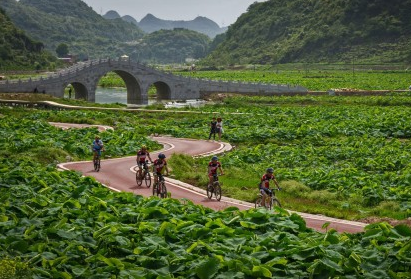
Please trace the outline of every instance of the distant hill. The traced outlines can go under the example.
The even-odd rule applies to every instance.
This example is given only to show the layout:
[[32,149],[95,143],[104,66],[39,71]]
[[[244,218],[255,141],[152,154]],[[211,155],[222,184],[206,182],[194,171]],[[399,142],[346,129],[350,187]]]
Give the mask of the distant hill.
[[135,45],[129,46],[128,54],[132,59],[143,62],[156,63],[184,63],[187,58],[198,59],[205,57],[209,52],[209,47],[211,40],[208,36],[194,31],[181,28],[176,28],[172,30],[160,30],[146,35],[142,40],[138,41]]
[[51,68],[55,67],[57,61],[56,57],[45,51],[43,43],[31,39],[20,29],[15,26],[14,25],[2,9],[0,7],[0,71],[3,70],[30,69],[37,70]]
[[121,18],[121,16],[115,11],[111,10],[109,11],[104,15],[102,16],[106,19],[112,20],[115,19]]
[[99,15],[90,7],[81,0],[21,0],[17,2],[16,0],[1,0],[0,5],[6,12],[16,26],[24,30],[35,39],[43,42],[46,49],[54,52],[57,46],[61,43],[67,44],[71,53],[78,54],[82,57],[88,57],[92,58],[103,57],[118,57],[124,53],[123,43],[139,39],[143,37],[143,31],[136,26],[119,19],[108,20]]
[[236,64],[249,63],[270,64],[296,62],[319,62],[350,61],[375,63],[396,62],[411,62],[411,0],[392,0],[388,1],[372,0],[347,0],[343,1],[305,0],[269,0],[264,2],[256,2],[249,7],[247,12],[241,15],[238,19],[219,40],[221,41],[213,52],[205,61],[211,64]]
[[116,19],[121,18],[124,20],[135,24],[139,27],[145,32],[150,33],[164,29],[167,30],[171,30],[175,28],[184,28],[190,30],[196,31],[200,33],[205,34],[211,38],[215,37],[219,34],[223,33],[228,29],[225,27],[221,28],[220,26],[213,21],[205,17],[198,17],[193,20],[186,21],[180,20],[166,20],[160,19],[151,14],[148,14],[139,22],[132,17],[127,15],[122,17],[115,11],[108,11],[103,17],[107,19]]
[[123,16],[120,18],[127,22],[131,23],[137,26],[138,26],[138,24],[137,20],[135,20],[132,16],[126,15],[124,16]]
[[208,35],[210,38],[214,38],[217,35],[225,32],[227,28],[221,28],[213,21],[205,17],[197,17],[193,20],[187,21],[177,20],[179,21],[167,20],[163,20],[156,17],[151,14],[147,14],[139,23],[138,26],[144,31],[149,33],[163,29],[185,28],[191,30]]

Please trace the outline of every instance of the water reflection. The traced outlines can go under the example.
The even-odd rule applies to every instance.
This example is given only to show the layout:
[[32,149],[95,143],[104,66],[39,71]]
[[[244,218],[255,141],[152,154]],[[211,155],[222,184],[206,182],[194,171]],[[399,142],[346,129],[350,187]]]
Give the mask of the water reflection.
[[98,87],[96,91],[95,100],[96,103],[104,104],[119,103],[123,104],[127,104],[127,90],[124,88],[108,88]]

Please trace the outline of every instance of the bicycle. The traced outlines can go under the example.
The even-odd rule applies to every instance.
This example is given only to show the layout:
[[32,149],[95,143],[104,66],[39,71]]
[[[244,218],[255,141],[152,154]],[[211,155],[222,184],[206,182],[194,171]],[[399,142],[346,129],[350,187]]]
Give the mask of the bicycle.
[[148,162],[148,160],[146,160],[143,164],[142,176],[141,174],[140,176],[140,172],[138,168],[136,170],[136,182],[138,186],[141,186],[144,179],[145,184],[147,188],[150,188],[151,184],[151,175],[149,171]]
[[158,176],[158,180],[153,186],[153,192],[152,190],[153,196],[156,195],[160,197],[161,198],[166,198],[167,196],[167,188],[166,188],[164,176],[161,174],[157,174]]
[[[269,210],[270,210],[275,206],[281,207],[281,203],[280,202],[275,195],[275,190],[281,190],[281,188],[274,188],[276,189],[272,190],[270,195],[264,195],[260,193],[262,192],[259,193],[255,202],[255,208],[261,207],[263,206],[268,209]],[[264,205],[263,205],[263,201],[264,197],[265,199]]]
[[213,194],[214,193],[216,200],[219,201],[221,200],[222,191],[221,190],[221,186],[218,177],[220,175],[216,174],[213,174],[213,180],[214,180],[212,184],[208,184],[207,187],[207,196],[210,200],[212,198]]

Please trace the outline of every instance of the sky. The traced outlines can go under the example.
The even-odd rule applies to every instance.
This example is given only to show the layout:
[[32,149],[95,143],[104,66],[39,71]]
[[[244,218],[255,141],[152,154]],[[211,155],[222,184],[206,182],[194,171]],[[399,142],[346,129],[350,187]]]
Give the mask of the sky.
[[81,0],[93,8],[98,13],[103,15],[107,12],[111,10],[117,11],[122,16],[129,15],[140,21],[146,15],[150,13],[156,17],[165,20],[192,20],[198,16],[206,17],[214,21],[221,27],[228,26],[235,22],[240,15],[245,12],[250,5],[255,2],[262,2],[266,0]]

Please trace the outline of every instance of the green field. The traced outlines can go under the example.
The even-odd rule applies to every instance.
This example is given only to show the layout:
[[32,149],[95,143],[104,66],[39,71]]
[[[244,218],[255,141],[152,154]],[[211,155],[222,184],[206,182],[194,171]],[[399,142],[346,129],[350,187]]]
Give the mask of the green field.
[[[336,68],[330,66],[328,67],[297,65],[280,65],[276,67],[269,68],[260,66],[255,69],[250,68],[234,70],[202,71],[191,72],[187,71],[176,71],[172,69],[164,68],[162,69],[178,75],[209,79],[267,83],[280,84],[300,85],[307,88],[311,91],[327,91],[331,89],[337,89],[374,90],[407,90],[411,84],[411,72],[407,69],[375,69],[364,67],[352,70],[348,69],[342,70],[341,66]],[[121,78],[114,73],[109,73],[100,80],[100,86],[107,87],[125,87],[124,83]]]

